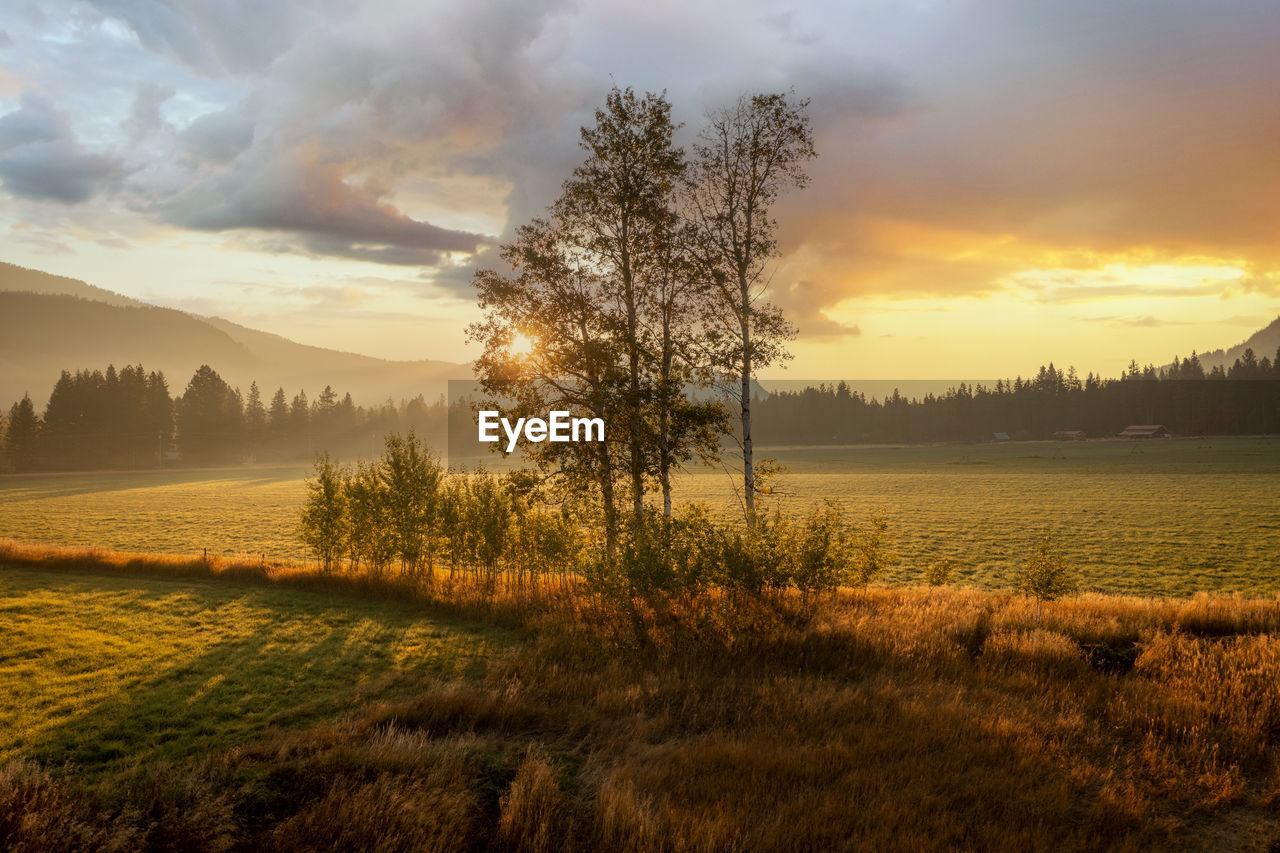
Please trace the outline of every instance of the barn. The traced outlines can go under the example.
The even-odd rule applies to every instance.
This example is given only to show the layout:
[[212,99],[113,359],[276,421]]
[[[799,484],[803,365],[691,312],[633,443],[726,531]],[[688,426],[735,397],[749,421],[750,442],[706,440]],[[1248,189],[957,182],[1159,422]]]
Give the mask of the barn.
[[1162,437],[1166,438],[1171,436],[1170,432],[1164,425],[1130,425],[1123,430],[1119,435],[1120,437],[1131,438],[1157,438]]

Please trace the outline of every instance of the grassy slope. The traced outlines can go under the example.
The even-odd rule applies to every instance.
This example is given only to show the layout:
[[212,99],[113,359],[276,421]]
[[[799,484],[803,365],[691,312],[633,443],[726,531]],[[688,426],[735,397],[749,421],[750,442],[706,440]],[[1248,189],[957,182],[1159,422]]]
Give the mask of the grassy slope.
[[431,619],[406,606],[295,590],[262,589],[209,581],[119,578],[7,570],[0,572],[0,685],[0,762],[19,756],[59,765],[70,762],[88,773],[118,772],[126,762],[185,759],[247,743],[273,729],[302,727],[338,718],[360,702],[405,698],[427,681],[459,679],[478,668],[503,641],[502,634],[449,620]]
[[[799,512],[816,500],[831,498],[844,504],[854,519],[874,510],[888,515],[905,560],[889,577],[899,581],[914,580],[921,566],[943,553],[959,561],[962,580],[992,589],[1010,584],[1032,539],[1045,529],[1056,530],[1089,587],[1108,592],[1185,595],[1198,590],[1280,592],[1280,439],[1213,439],[1146,442],[1028,443],[997,445],[832,449],[816,448],[763,451],[788,467],[777,502],[787,512]],[[0,535],[49,542],[180,553],[252,554],[294,559],[305,556],[293,537],[307,469],[294,466],[221,471],[63,475],[0,478]],[[731,482],[727,475],[706,472],[687,475],[678,485],[677,498],[704,500],[722,514],[734,511]]]

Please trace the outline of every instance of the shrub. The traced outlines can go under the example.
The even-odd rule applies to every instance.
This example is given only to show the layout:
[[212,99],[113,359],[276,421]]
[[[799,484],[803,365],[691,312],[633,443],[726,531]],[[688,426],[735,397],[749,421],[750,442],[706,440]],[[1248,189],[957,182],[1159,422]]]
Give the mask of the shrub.
[[428,569],[432,568],[437,542],[437,517],[440,500],[440,487],[444,471],[439,459],[420,442],[411,430],[406,436],[388,435],[379,469],[379,475],[385,488],[387,504],[387,519],[394,533],[397,554],[401,559],[402,572],[415,575],[425,562]]
[[924,570],[924,577],[927,584],[932,587],[942,586],[949,582],[954,571],[954,562],[949,558],[943,557],[929,563]]
[[361,562],[372,575],[381,575],[396,554],[396,543],[393,529],[388,520],[389,508],[388,490],[379,475],[375,465],[357,464],[356,472],[345,481],[344,490],[347,497],[349,526],[348,547],[353,570],[359,569]]
[[1019,584],[1020,590],[1036,599],[1036,623],[1040,621],[1043,602],[1054,600],[1074,590],[1076,586],[1074,574],[1067,565],[1061,552],[1050,534],[1045,534],[1037,542],[1025,565]]
[[865,590],[871,582],[881,575],[884,569],[897,562],[897,554],[892,548],[892,537],[888,530],[888,522],[882,515],[872,515],[869,520],[869,527],[857,535],[854,540],[856,558],[853,567],[853,580]]
[[794,533],[791,541],[793,567],[790,582],[806,596],[814,593],[834,591],[837,586],[848,578],[853,559],[851,538],[843,514],[838,505],[828,500],[823,505],[814,509],[802,528]]
[[346,553],[348,545],[348,497],[344,484],[348,477],[347,471],[336,466],[327,453],[317,457],[314,468],[315,478],[307,480],[308,498],[301,512],[299,536],[302,542],[310,548],[320,561],[325,572],[329,572]]

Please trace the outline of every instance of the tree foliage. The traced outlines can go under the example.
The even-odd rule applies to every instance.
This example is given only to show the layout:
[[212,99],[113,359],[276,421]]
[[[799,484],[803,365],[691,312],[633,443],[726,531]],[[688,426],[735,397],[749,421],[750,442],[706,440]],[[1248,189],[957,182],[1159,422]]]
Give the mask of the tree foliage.
[[36,462],[36,444],[41,425],[29,395],[25,396],[11,407],[5,426],[4,437],[4,449],[10,464],[16,471],[23,472],[33,470]]
[[808,101],[783,93],[761,93],[741,96],[735,104],[711,114],[708,126],[701,131],[687,182],[690,218],[696,237],[694,253],[709,281],[706,315],[714,343],[710,350],[716,368],[737,381],[730,387],[738,408],[743,465],[743,494],[748,523],[755,523],[756,494],[751,406],[753,377],[759,369],[789,358],[785,343],[794,337],[795,329],[768,299],[769,264],[778,254],[777,225],[772,206],[786,188],[801,188],[807,184],[806,164],[817,155],[807,114]]
[[[542,443],[525,452],[547,473],[592,492],[600,502],[605,561],[612,564],[625,537],[622,572],[636,594],[671,583],[648,570],[672,571],[668,553],[673,520],[672,473],[696,458],[717,459],[720,436],[729,430],[725,408],[714,394],[698,395],[729,371],[750,386],[752,371],[781,357],[781,343],[790,333],[779,312],[762,300],[767,263],[776,253],[775,222],[769,209],[784,187],[804,185],[803,162],[813,155],[804,103],[785,96],[754,96],[712,117],[692,168],[674,141],[676,130],[666,95],[614,88],[580,137],[586,158],[573,172],[545,216],[522,226],[499,253],[511,271],[479,270],[474,279],[484,317],[469,333],[485,347],[476,367],[483,388],[515,418],[560,409],[605,421],[607,439],[594,445]],[[749,519],[755,516],[748,401],[739,401],[745,444]],[[660,491],[662,523],[651,517],[645,499]],[[536,342],[528,352],[511,346],[519,336]],[[622,523],[620,493],[629,497],[630,511]]]
[[307,481],[308,496],[301,513],[299,532],[299,539],[316,554],[325,572],[329,572],[348,551],[350,535],[348,508],[349,500],[344,484],[347,478],[346,472],[338,468],[326,454],[322,454],[315,462],[313,478]]
[[1019,582],[1019,588],[1037,601],[1037,621],[1040,617],[1041,604],[1046,601],[1052,601],[1075,590],[1076,578],[1051,534],[1046,534],[1038,539],[1024,566]]

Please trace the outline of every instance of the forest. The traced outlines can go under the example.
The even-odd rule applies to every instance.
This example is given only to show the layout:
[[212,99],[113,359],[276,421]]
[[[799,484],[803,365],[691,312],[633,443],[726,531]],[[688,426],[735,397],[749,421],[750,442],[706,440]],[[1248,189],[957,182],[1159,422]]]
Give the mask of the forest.
[[[328,385],[312,400],[304,389],[290,395],[280,387],[266,401],[254,382],[246,395],[226,383],[212,367],[202,366],[175,399],[163,374],[135,365],[63,372],[41,414],[28,396],[11,406],[3,421],[1,469],[20,472],[231,465],[309,459],[322,452],[349,458],[374,456],[386,435],[414,430],[433,447],[444,448],[447,427],[470,422],[472,401],[415,398],[362,407]],[[767,445],[804,445],[990,441],[998,431],[1016,440],[1045,440],[1062,431],[1078,431],[1091,438],[1113,437],[1130,424],[1160,424],[1181,436],[1278,434],[1280,427],[1280,357],[1258,359],[1250,349],[1228,369],[1203,372],[1195,356],[1178,360],[1179,369],[1131,366],[1121,377],[1078,376],[1048,364],[1032,378],[997,381],[994,387],[961,384],[943,394],[908,399],[896,393],[883,399],[867,398],[840,382],[755,399],[757,440]]]
[[265,401],[255,381],[245,396],[206,364],[197,370],[182,393],[174,398],[163,373],[136,366],[63,372],[52,391],[42,416],[37,413],[29,395],[12,406],[5,421],[3,467],[16,471],[139,469],[179,466],[212,466],[313,458],[321,450],[344,456],[369,455],[387,434],[415,429],[432,438],[443,436],[445,408],[442,400],[430,405],[421,397],[369,407],[355,405],[350,392],[340,396],[328,385],[312,400],[303,389],[290,396],[280,387]]
[[1280,352],[1274,361],[1248,351],[1227,370],[1216,369],[1206,374],[1195,356],[1175,361],[1179,369],[1139,368],[1135,362],[1119,378],[1104,378],[1090,374],[1081,381],[1073,367],[1064,372],[1049,363],[1032,378],[997,381],[994,387],[961,384],[942,395],[908,399],[895,393],[882,400],[868,399],[840,383],[771,395],[757,404],[758,434],[765,443],[799,445],[992,441],[997,432],[1016,440],[1046,440],[1065,433],[1080,433],[1089,438],[1114,437],[1130,424],[1163,425],[1171,434],[1187,436],[1276,434],[1280,429]]

